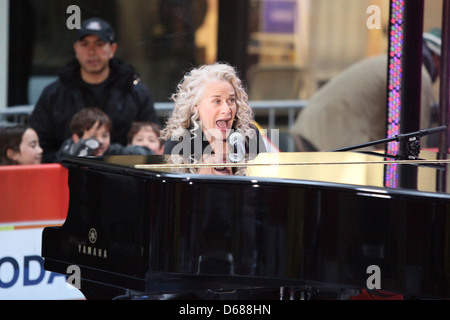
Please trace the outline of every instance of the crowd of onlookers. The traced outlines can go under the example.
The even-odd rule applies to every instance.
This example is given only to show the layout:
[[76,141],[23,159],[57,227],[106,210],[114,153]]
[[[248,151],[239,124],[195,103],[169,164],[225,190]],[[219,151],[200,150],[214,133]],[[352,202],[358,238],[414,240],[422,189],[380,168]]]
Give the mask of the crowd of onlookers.
[[[74,42],[75,57],[62,68],[58,75],[58,79],[44,88],[25,126],[6,127],[0,130],[0,161],[1,165],[20,164],[58,163],[68,156],[88,156],[181,154],[189,156],[200,147],[200,152],[221,153],[236,147],[246,154],[253,150],[257,153],[266,151],[262,136],[253,122],[253,114],[248,102],[248,95],[236,69],[226,63],[216,63],[193,68],[185,73],[171,98],[175,102],[173,111],[160,133],[159,122],[150,90],[142,83],[136,69],[114,57],[117,47],[114,32],[109,23],[99,18],[91,18],[82,23]],[[239,131],[240,138],[235,141],[240,147],[228,141],[231,132]]]
[[[107,115],[97,108],[87,108],[82,110],[74,117],[71,128],[75,128],[77,125],[82,127],[81,134],[75,131],[72,138],[68,138],[56,155],[56,162],[60,162],[65,156],[91,156],[114,155],[125,155],[138,154],[145,155],[162,154],[164,149],[164,141],[160,139],[159,125],[151,122],[133,122],[128,135],[128,144],[125,146],[115,143],[110,143],[110,133],[111,123]],[[43,149],[40,145],[38,135],[34,129],[28,125],[16,125],[0,128],[0,165],[19,165],[42,164]],[[79,119],[86,113],[92,116],[98,115],[102,115],[107,122],[102,123],[93,118]],[[98,111],[97,115],[93,110]]]
[[45,87],[26,125],[6,126],[0,129],[0,165],[34,164],[59,162],[66,156],[93,156],[127,154],[162,154],[164,142],[160,139],[158,119],[150,92],[146,86],[142,84],[136,70],[115,57],[117,45],[114,32],[109,23],[99,18],[92,18],[83,22],[74,39],[74,47],[75,57],[62,68],[56,81]]

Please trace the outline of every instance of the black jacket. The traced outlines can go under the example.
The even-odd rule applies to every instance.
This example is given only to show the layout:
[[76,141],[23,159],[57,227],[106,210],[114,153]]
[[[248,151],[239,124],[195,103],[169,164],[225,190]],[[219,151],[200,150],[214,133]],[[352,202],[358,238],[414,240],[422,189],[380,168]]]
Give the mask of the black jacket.
[[90,87],[83,82],[80,75],[80,65],[76,59],[71,60],[59,73],[59,79],[52,83],[44,89],[29,120],[29,125],[35,129],[40,139],[40,144],[44,151],[43,162],[54,162],[56,153],[67,138],[71,137],[70,123],[74,114],[81,109],[87,107],[98,107],[108,114],[112,121],[111,142],[127,145],[126,137],[132,121],[152,121],[158,123],[158,119],[151,94],[146,86],[140,82],[135,69],[114,58],[110,60],[111,73],[105,83],[102,95],[99,100]]
[[[192,156],[197,159],[201,157],[202,154],[211,152],[211,148],[209,143],[203,135],[201,128],[198,128],[195,132],[195,139],[188,129],[185,131],[186,135],[178,139],[168,139],[164,145],[164,153],[169,155],[173,153],[185,156]],[[249,137],[245,137],[245,142],[244,146],[246,154],[256,155],[262,152],[267,152],[264,140],[260,132],[257,127],[251,124],[251,128],[255,131],[255,135],[251,138]]]

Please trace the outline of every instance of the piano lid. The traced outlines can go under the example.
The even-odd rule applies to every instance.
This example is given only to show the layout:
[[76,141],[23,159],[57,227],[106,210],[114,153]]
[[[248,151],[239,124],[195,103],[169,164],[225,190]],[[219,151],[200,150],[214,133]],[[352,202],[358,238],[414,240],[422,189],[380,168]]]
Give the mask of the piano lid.
[[137,169],[143,172],[164,174],[189,175],[193,178],[200,175],[215,178],[229,179],[233,176],[240,176],[255,179],[280,179],[286,182],[300,180],[349,185],[401,189],[408,189],[423,192],[442,192],[447,193],[449,189],[446,184],[448,175],[447,168],[447,160],[439,160],[436,152],[422,151],[420,155],[420,160],[394,160],[385,158],[381,155],[377,155],[360,152],[313,152],[291,153],[261,153],[257,156],[238,163],[232,162],[226,155],[216,156],[203,155],[200,161],[186,159],[179,156],[114,156],[95,158],[83,158],[83,161],[91,161],[108,165]]

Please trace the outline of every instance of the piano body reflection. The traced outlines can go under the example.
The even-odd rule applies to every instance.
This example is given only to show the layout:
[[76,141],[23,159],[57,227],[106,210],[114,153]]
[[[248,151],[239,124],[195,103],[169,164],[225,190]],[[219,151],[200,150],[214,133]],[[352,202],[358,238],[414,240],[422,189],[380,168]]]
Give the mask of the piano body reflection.
[[263,154],[243,164],[178,165],[164,156],[119,156],[100,158],[69,158],[63,161],[69,170],[70,199],[67,219],[62,226],[44,228],[42,239],[42,253],[45,269],[68,275],[69,265],[80,267],[81,291],[88,298],[131,298],[166,299],[171,298],[232,299],[284,299],[283,292],[294,292],[295,297],[344,299],[356,295],[363,289],[379,289],[408,298],[449,298],[450,197],[445,186],[447,163],[438,163],[435,153],[423,151],[421,155],[424,161],[390,161],[380,157],[356,152]]

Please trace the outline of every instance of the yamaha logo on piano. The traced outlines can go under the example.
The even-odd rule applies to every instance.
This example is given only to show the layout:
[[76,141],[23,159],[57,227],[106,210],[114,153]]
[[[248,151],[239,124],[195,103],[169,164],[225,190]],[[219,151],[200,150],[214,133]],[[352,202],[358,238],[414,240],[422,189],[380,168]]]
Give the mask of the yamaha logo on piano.
[[[93,246],[81,244],[78,244],[78,253],[92,256],[106,259],[107,257],[107,251],[106,249],[98,248]],[[95,228],[91,228],[88,234],[88,238],[90,243],[93,244],[97,241],[97,236],[98,236],[97,232]]]
[[93,245],[96,242],[97,238],[97,232],[95,228],[91,228],[89,231],[89,240]]

